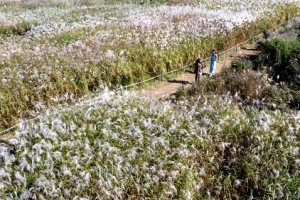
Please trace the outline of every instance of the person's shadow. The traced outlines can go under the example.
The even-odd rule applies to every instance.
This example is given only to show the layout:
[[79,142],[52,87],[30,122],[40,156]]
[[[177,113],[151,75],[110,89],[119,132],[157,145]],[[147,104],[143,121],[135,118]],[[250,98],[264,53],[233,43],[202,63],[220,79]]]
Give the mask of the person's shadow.
[[183,80],[178,80],[174,79],[172,80],[168,80],[168,82],[173,83],[180,83],[184,85],[188,84],[192,84],[187,81]]
[[[189,84],[194,84],[189,82],[189,81],[184,80],[180,80],[172,79],[173,80],[168,80],[168,82],[173,83],[180,83],[184,85]],[[208,78],[209,74],[207,73],[201,73],[203,74],[199,77],[203,76],[207,76]],[[193,74],[195,73],[191,71],[190,71],[189,72]]]
[[[205,73],[203,72],[201,76],[209,76],[209,73]],[[188,72],[192,74],[195,74],[194,71],[189,70]]]

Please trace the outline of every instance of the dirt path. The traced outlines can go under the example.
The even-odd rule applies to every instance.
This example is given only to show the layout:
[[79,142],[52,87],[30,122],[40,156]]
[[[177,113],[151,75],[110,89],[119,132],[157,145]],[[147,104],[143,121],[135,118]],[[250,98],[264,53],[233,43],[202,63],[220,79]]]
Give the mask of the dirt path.
[[[173,79],[158,83],[150,89],[143,93],[147,96],[155,98],[160,98],[173,93],[177,91],[178,89],[184,85],[186,85],[191,86],[195,81],[195,76],[193,73],[189,72],[181,75]],[[235,59],[239,57],[245,57],[254,56],[258,55],[259,51],[256,51],[252,49],[242,49],[237,52],[231,56],[218,61],[217,62],[216,73],[219,73],[224,67],[228,67],[231,66],[231,62]],[[203,73],[204,74],[208,75],[209,73],[209,63],[208,63],[206,68],[204,68]],[[200,77],[200,80],[206,77],[205,75]]]
[[[160,82],[155,85],[145,93],[147,96],[155,98],[160,98],[167,95],[171,94],[175,92],[186,82],[189,87],[194,81],[195,75],[192,73],[186,73],[177,77],[172,80],[169,80],[164,82]],[[259,55],[259,51],[255,51],[256,44],[244,44],[238,52],[232,53],[230,57],[228,56],[225,58],[217,61],[216,73],[218,73],[225,67],[231,66],[231,61],[238,57],[247,57]],[[277,37],[285,39],[293,37],[296,38],[300,33],[299,29],[291,28],[292,27],[298,27],[300,24],[300,17],[295,17],[294,19],[289,21],[285,26],[276,27],[275,31],[271,33],[271,37]],[[207,63],[207,67],[204,69],[204,73],[209,74],[209,63]],[[260,36],[256,38],[256,42],[264,39]],[[201,76],[200,80],[204,78],[208,76]]]

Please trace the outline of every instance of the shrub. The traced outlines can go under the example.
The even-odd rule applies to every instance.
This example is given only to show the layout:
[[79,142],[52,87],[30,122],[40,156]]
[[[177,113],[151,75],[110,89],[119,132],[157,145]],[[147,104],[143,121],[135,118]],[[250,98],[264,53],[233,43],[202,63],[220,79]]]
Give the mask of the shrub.
[[[224,70],[214,78],[210,79],[203,79],[199,85],[199,87],[192,88],[190,93],[193,94],[201,93],[204,94],[211,94],[222,95],[229,94],[238,96],[241,101],[252,99],[261,98],[261,89],[265,85],[264,80],[261,75],[253,73],[251,70],[239,70],[234,73],[230,68]],[[246,62],[234,61],[240,65],[238,66],[244,66],[240,63],[247,63],[247,65],[244,65],[245,69],[252,66]]]
[[300,69],[300,53],[299,55],[300,49],[300,45],[298,41],[293,39],[291,40],[287,40],[276,38],[269,41],[259,42],[258,47],[261,51],[261,53],[258,57],[256,61],[257,69],[259,65],[260,66],[265,66],[269,69],[270,76],[273,81],[278,83],[283,82],[287,83],[292,89],[299,89],[300,87],[299,79]]
[[234,72],[238,72],[252,68],[252,64],[248,59],[242,58],[244,59],[239,59],[232,61],[231,67]]

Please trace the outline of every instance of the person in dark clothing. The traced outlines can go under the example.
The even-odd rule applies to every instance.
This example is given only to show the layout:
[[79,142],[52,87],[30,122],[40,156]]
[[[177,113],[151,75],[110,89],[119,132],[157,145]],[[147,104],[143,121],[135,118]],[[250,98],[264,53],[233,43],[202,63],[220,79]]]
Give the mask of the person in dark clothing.
[[267,30],[264,30],[263,33],[263,37],[266,39],[270,38],[270,35]]
[[195,63],[195,67],[194,71],[195,75],[195,82],[199,81],[200,80],[200,76],[202,73],[203,66],[202,66],[200,58],[198,58]]

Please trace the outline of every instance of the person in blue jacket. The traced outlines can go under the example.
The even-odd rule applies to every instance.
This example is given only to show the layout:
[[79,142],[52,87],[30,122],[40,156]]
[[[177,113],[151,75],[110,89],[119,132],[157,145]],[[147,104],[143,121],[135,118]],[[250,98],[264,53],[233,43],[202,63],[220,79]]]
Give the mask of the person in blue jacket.
[[216,68],[217,55],[215,50],[212,50],[212,53],[210,65],[210,73],[209,77],[210,77],[215,74]]

